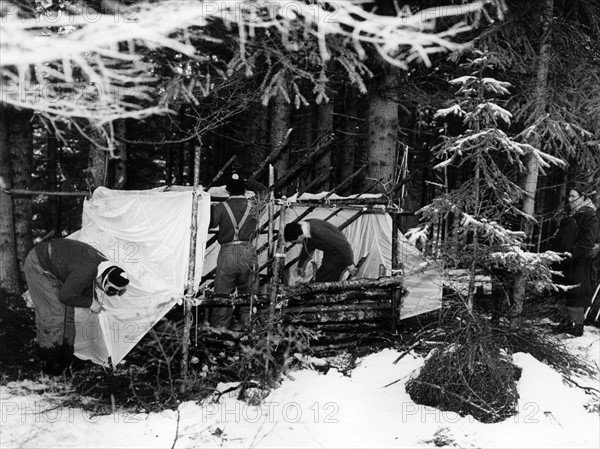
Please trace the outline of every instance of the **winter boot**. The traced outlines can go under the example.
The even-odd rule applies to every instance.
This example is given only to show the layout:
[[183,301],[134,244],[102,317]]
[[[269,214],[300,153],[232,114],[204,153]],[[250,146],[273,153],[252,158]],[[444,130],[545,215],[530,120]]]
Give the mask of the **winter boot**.
[[584,326],[583,324],[574,324],[570,330],[566,332],[568,332],[571,335],[577,337],[583,336]]
[[40,347],[38,350],[39,357],[41,362],[41,368],[43,372],[49,375],[59,375],[63,373],[66,367],[63,360],[62,353],[62,347],[58,345],[50,348],[44,347]]

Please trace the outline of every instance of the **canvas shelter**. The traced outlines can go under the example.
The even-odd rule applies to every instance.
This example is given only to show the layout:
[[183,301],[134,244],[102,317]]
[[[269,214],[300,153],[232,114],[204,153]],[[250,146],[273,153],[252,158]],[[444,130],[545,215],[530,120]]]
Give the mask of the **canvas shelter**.
[[[88,309],[76,308],[75,320],[76,324],[75,355],[105,365],[110,359],[115,366],[171,308],[182,300],[187,280],[189,263],[190,233],[193,200],[191,189],[171,191],[160,189],[137,191],[112,190],[101,187],[95,190],[91,198],[84,202],[83,208],[82,229],[70,237],[89,243],[97,248],[111,260],[118,263],[128,271],[130,283],[124,296],[104,297],[105,311],[97,315],[90,313]],[[203,268],[204,248],[202,242],[206,242],[210,215],[210,196],[205,192],[200,192],[198,201],[196,270],[195,277],[199,282]]]
[[[185,292],[188,274],[193,194],[190,187],[162,188],[140,191],[111,190],[102,187],[95,190],[91,198],[84,202],[82,229],[70,237],[93,244],[112,260],[123,266],[129,273],[131,282],[126,294],[121,297],[106,297],[104,304],[107,310],[99,315],[92,314],[86,309],[76,309],[76,330],[75,352],[78,357],[105,365],[111,360],[115,366],[173,306],[181,302]],[[368,257],[356,277],[378,278],[381,265],[385,266],[387,274],[391,273],[392,236],[392,218],[384,209],[370,208],[345,208],[324,203],[318,207],[303,205],[303,201],[320,201],[326,194],[315,195],[305,194],[299,197],[291,197],[285,211],[285,224],[310,210],[304,218],[325,218],[337,227],[351,221],[343,230],[352,245],[356,260],[368,252]],[[409,294],[403,299],[400,311],[401,319],[438,309],[441,305],[442,274],[439,268],[426,262],[419,252],[399,233],[399,257],[405,276],[404,285]],[[209,287],[210,282],[201,278],[214,272],[219,248],[216,241],[206,248],[206,243],[210,240],[209,227],[211,193],[200,190],[198,206],[194,290]],[[294,244],[286,252],[286,261],[292,261],[299,255],[300,247]],[[286,279],[289,284],[297,282],[295,266],[291,266]],[[267,250],[259,254],[259,265],[264,267],[267,261]],[[258,236],[258,248],[267,240],[267,233]],[[218,188],[210,191],[220,197],[223,190]],[[315,255],[316,267],[320,261],[319,251]],[[267,215],[260,216],[260,223],[265,223]],[[274,223],[276,232],[279,222],[278,218]],[[332,216],[332,209],[341,208]],[[307,277],[311,276],[309,263]]]
[[[367,206],[347,207],[353,197],[342,197],[334,194],[328,198],[333,201],[340,200],[350,201],[347,205],[322,203],[320,207],[304,205],[303,202],[319,202],[328,192],[317,194],[304,194],[289,198],[285,213],[284,223],[288,223],[303,215],[302,220],[312,218],[325,219],[337,227],[343,226],[347,221],[353,221],[342,231],[348,239],[353,249],[355,262],[363,255],[368,253],[368,257],[355,278],[378,278],[381,264],[388,275],[392,273],[392,219],[383,207],[368,208]],[[417,249],[398,230],[398,235],[400,247],[398,256],[406,276],[403,285],[410,293],[404,298],[399,317],[403,319],[441,308],[442,274],[440,267],[428,263]],[[309,281],[313,275],[314,268],[319,266],[322,255],[320,251],[316,251],[313,259],[314,263],[308,263],[305,278],[299,279],[296,274],[297,263],[292,264],[285,278],[287,285],[292,285],[300,281]],[[218,243],[214,242],[206,251],[204,267],[204,275],[209,274],[215,267],[219,249]],[[292,261],[298,257],[301,249],[299,245],[294,245],[286,251],[286,262]],[[259,266],[265,266],[268,257],[265,250],[259,257]],[[257,246],[262,246],[268,238],[264,234],[259,237]],[[376,198],[380,196],[376,194],[362,194],[361,198]],[[278,229],[279,219],[273,224],[276,232]],[[263,216],[260,223],[264,223],[267,217]],[[281,208],[276,206],[275,213]],[[338,212],[332,217],[332,211]],[[305,216],[307,210],[311,211]]]

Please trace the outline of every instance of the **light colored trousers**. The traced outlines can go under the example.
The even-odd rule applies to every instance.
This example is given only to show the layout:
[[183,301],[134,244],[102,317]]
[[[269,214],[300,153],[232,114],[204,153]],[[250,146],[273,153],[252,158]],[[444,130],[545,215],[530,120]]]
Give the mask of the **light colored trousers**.
[[59,291],[63,283],[51,273],[41,268],[35,249],[28,254],[24,266],[24,270],[30,295],[35,308],[36,336],[40,348],[52,348],[66,343],[73,347],[75,336],[74,308],[65,305],[58,300]]
[[[251,292],[251,288],[253,277],[253,267],[255,255],[255,248],[251,245],[247,243],[227,243],[222,245],[218,257],[214,285],[214,293],[229,295],[237,289],[238,294],[247,294]],[[213,307],[211,314],[210,323],[212,327],[222,327],[229,328],[233,317],[233,308],[229,307]]]

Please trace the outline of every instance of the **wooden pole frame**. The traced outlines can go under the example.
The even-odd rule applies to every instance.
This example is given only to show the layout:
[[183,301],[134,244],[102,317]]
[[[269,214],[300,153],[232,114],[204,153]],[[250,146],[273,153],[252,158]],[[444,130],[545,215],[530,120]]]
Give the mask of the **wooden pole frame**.
[[194,292],[194,285],[197,239],[198,198],[199,194],[199,183],[201,152],[201,139],[199,139],[199,145],[195,147],[194,172],[194,182],[192,194],[192,207],[190,231],[190,239],[189,260],[187,282],[183,301],[184,317],[182,344],[181,378],[180,392],[185,394],[189,377],[188,372],[189,365],[188,364],[190,340],[190,331],[192,324],[191,302]]
[[213,178],[207,185],[206,188],[207,189],[213,186],[220,178],[223,175],[227,168],[235,162],[237,158],[237,155],[233,155],[221,169]]
[[43,191],[23,189],[2,189],[2,191],[10,195],[23,195],[38,196],[36,195],[45,196],[66,196],[87,197],[91,197],[91,192],[78,192],[76,191],[72,192],[50,191]]
[[[399,254],[398,223],[399,221],[397,212],[391,214],[392,220],[392,253],[391,258],[392,276],[396,276],[400,265],[398,258]],[[391,290],[392,317],[391,315],[391,332],[396,335],[399,318],[399,309],[401,300],[398,296],[399,290],[394,286]]]
[[267,342],[267,350],[268,356],[266,359],[266,369],[268,372],[269,366],[269,361],[271,353],[271,347],[272,333],[273,319],[275,315],[277,298],[280,285],[280,276],[282,272],[285,261],[283,230],[285,213],[285,204],[283,204],[279,218],[279,229],[275,254],[274,255],[273,272],[270,285],[269,298],[269,316]]

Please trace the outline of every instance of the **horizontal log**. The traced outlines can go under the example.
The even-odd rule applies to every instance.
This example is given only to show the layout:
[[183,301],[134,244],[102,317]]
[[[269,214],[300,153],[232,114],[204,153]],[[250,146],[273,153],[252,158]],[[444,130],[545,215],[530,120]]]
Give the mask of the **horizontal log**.
[[[389,302],[390,298],[390,292],[376,292],[346,292],[353,295],[347,295],[343,294],[337,295],[318,294],[316,298],[310,299],[304,299],[289,301],[285,298],[279,298],[278,303],[282,305],[281,307],[286,310],[299,308],[300,309],[319,306],[321,308],[325,307],[329,309],[334,305],[349,300],[354,302],[347,305],[359,304],[364,301]],[[249,295],[234,296],[224,295],[207,295],[203,298],[196,299],[195,306],[226,306],[249,305],[251,301]],[[252,302],[256,306],[269,304],[269,298],[264,295],[255,298]]]
[[318,294],[304,296],[300,299],[295,298],[290,300],[290,305],[301,305],[332,304],[348,301],[375,300],[381,300],[390,299],[390,291],[385,289],[376,289],[372,290],[351,290],[339,293],[328,294],[324,293],[316,293]]
[[318,312],[329,313],[343,311],[377,310],[390,309],[390,302],[381,303],[383,302],[368,302],[362,303],[346,304],[342,304],[309,306],[289,307],[285,307],[282,312],[286,314],[303,313],[311,313]]
[[336,354],[334,353],[339,353],[340,350],[349,349],[354,349],[358,344],[357,340],[352,342],[341,342],[326,344],[311,346],[311,351],[316,355],[321,356],[325,356],[331,353]]
[[406,210],[393,207],[387,206],[387,200],[383,199],[362,199],[334,200],[328,199],[327,202],[304,201],[300,200],[290,204],[291,208],[299,207],[320,208],[325,208],[332,209],[339,208],[343,210],[359,210],[366,213],[379,214],[395,214],[409,216],[415,215],[413,211]]
[[311,325],[311,329],[323,332],[324,334],[323,339],[325,339],[329,336],[339,333],[346,333],[350,332],[355,333],[359,333],[371,331],[379,329],[383,326],[378,322],[373,322],[357,321],[359,322],[331,323],[323,323]]
[[291,322],[296,324],[301,323],[318,323],[335,322],[369,320],[379,320],[391,316],[389,305],[383,309],[353,310],[330,312],[325,311],[310,313],[304,313],[296,315],[286,314],[286,317],[289,317]]
[[[372,330],[364,330],[358,334],[356,332],[334,333],[329,334],[320,336],[316,341],[320,344],[332,343],[337,342],[351,341],[355,342],[358,340],[362,341],[378,337],[380,332],[377,328]],[[381,325],[378,326],[381,328]]]
[[291,287],[287,287],[283,289],[283,296],[299,296],[309,294],[338,292],[352,290],[367,290],[379,288],[383,288],[402,285],[403,280],[403,276],[393,276],[389,277],[381,277],[377,279],[354,279],[346,281],[330,282],[319,282],[295,285]]
[[[216,294],[211,291],[205,291],[203,297],[196,299],[196,305],[201,306],[224,306],[245,305],[249,305],[251,301],[251,294],[238,294],[234,295]],[[255,295],[252,301],[253,305],[259,305],[268,304],[270,300],[267,295]]]
[[28,195],[35,196],[39,195],[44,196],[68,196],[83,197],[87,197],[91,196],[91,192],[79,191],[43,191],[39,190],[17,189],[1,189],[6,193],[10,195]]
[[[195,306],[215,306],[219,307],[230,306],[241,306],[250,305],[250,298],[235,298],[208,298],[196,300]],[[257,304],[254,301],[253,304]]]

